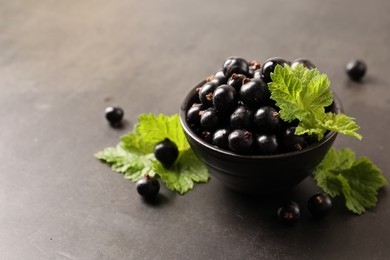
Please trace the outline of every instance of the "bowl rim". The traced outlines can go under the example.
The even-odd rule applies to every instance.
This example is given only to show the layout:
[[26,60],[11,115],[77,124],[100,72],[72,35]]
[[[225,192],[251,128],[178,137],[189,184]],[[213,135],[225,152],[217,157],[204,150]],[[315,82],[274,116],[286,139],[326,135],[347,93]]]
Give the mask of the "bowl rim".
[[[179,112],[180,122],[184,132],[192,138],[195,141],[202,146],[216,153],[222,154],[224,155],[241,159],[276,159],[293,157],[297,155],[301,155],[310,152],[318,147],[322,146],[322,145],[330,140],[335,137],[339,133],[332,131],[330,131],[324,135],[323,139],[310,145],[306,147],[300,151],[295,151],[277,154],[269,155],[243,155],[239,154],[226,150],[221,149],[213,145],[208,143],[200,138],[199,136],[194,133],[187,123],[186,118],[186,112],[190,102],[194,95],[194,91],[205,83],[206,83],[206,80],[203,80],[194,87],[189,90],[185,95]],[[333,103],[336,109],[336,113],[342,113],[343,110],[340,99],[333,93]]]

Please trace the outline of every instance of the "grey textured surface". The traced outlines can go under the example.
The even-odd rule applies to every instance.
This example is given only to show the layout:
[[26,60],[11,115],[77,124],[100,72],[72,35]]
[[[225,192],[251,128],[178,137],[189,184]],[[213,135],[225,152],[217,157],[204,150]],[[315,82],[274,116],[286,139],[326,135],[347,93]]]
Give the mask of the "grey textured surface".
[[[159,113],[172,114],[178,112],[182,98],[188,89],[220,67],[225,58],[232,55],[263,61],[268,57],[281,56],[289,59],[308,57],[331,78],[333,91],[342,99],[346,113],[357,118],[364,140],[359,142],[348,137],[337,137],[336,148],[350,147],[360,155],[367,155],[382,169],[385,176],[390,180],[389,141],[390,82],[389,71],[390,51],[390,2],[386,0],[364,1],[220,1],[138,1],[126,0],[110,1],[0,0],[0,135],[0,259],[384,259],[390,255],[389,238],[390,201],[387,187],[381,191],[377,207],[360,216],[351,215],[343,209],[341,200],[336,200],[335,210],[323,221],[312,221],[306,211],[296,227],[284,228],[274,219],[278,199],[253,199],[233,193],[212,178],[208,184],[199,185],[185,196],[179,196],[163,188],[161,203],[154,205],[145,204],[136,193],[135,185],[94,158],[93,153],[119,142],[119,137],[130,130],[140,113]],[[344,65],[352,58],[362,58],[368,65],[368,74],[363,83],[350,83],[344,72]],[[109,127],[104,119],[104,109],[109,103],[124,107],[127,124],[124,129],[116,130]],[[316,187],[308,178],[289,195],[303,204]]]

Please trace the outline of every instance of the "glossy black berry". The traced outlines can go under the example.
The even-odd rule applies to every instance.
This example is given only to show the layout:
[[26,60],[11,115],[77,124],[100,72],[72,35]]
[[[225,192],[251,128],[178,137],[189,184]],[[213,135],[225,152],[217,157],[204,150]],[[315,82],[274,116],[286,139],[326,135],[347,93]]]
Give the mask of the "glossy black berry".
[[227,82],[227,84],[233,87],[237,91],[239,91],[242,85],[243,85],[243,81],[247,78],[245,75],[241,74],[236,74],[234,73],[229,79]]
[[291,68],[293,69],[299,64],[308,69],[313,69],[317,67],[309,60],[304,58],[299,58],[295,60],[291,63]]
[[263,65],[262,68],[262,78],[264,82],[268,83],[272,81],[270,74],[273,72],[274,72],[275,67],[278,65],[284,66],[285,62],[286,63],[288,62],[282,58],[278,57],[268,59]]
[[123,117],[124,113],[123,109],[119,107],[114,107],[110,106],[105,109],[105,116],[111,125],[119,125]]
[[170,167],[176,160],[178,156],[179,152],[177,147],[176,144],[166,137],[164,140],[156,145],[154,149],[154,155],[159,162],[165,167]]
[[229,114],[234,110],[237,105],[238,100],[237,99],[237,93],[235,89],[232,86],[228,85],[222,85],[218,87],[214,90],[213,97],[213,104],[216,110],[221,114]]
[[230,127],[233,129],[246,129],[248,130],[252,128],[253,124],[253,112],[244,106],[243,107],[242,105],[237,107],[230,117]]
[[241,154],[248,154],[251,152],[253,144],[253,136],[251,132],[244,130],[240,129],[236,129],[231,132],[228,137],[228,144],[230,149],[235,152]]
[[199,104],[195,103],[188,109],[187,114],[187,122],[192,126],[200,126],[200,121],[201,113],[204,109],[202,104]]
[[226,77],[226,78],[230,78],[233,73],[240,74],[248,75],[249,71],[249,64],[245,59],[238,57],[229,57],[224,63],[222,67],[223,72]]
[[136,186],[137,192],[142,196],[147,199],[151,199],[156,197],[158,194],[160,189],[160,185],[158,180],[155,178],[148,176],[150,175],[145,175],[145,177],[137,181]]
[[288,201],[281,205],[277,212],[278,219],[284,223],[289,224],[293,224],[297,222],[300,218],[301,217],[300,208],[298,204],[296,202],[292,201]]
[[227,83],[227,79],[223,73],[223,71],[218,71],[213,75],[208,78],[207,81],[208,82],[215,84],[217,86],[221,86],[219,85],[225,84]]
[[259,133],[275,133],[279,131],[280,131],[282,124],[282,120],[280,119],[280,115],[276,110],[276,109],[270,106],[266,106],[259,108],[255,113],[253,119],[253,123],[256,129]]
[[252,80],[246,82],[241,88],[239,94],[239,99],[247,106],[252,109],[254,109],[258,108],[266,103],[270,97],[270,92],[267,85],[262,80],[258,79],[250,79]]
[[213,105],[213,94],[217,86],[215,83],[210,82],[206,82],[199,90],[199,98],[200,102],[205,106],[203,107],[209,107]]
[[305,135],[296,135],[295,132],[296,127],[287,127],[284,132],[282,136],[283,147],[287,152],[294,151],[299,151],[303,149],[303,148],[307,146],[306,137]]
[[220,121],[219,116],[216,109],[213,107],[211,107],[206,110],[202,112],[200,120],[201,127],[207,131],[213,132],[218,129],[220,125],[219,126]]
[[255,138],[256,149],[259,154],[266,155],[276,154],[278,152],[279,148],[279,142],[277,137],[275,136],[277,135],[260,135]]
[[326,194],[321,192],[317,193],[310,197],[308,201],[307,206],[312,215],[316,217],[321,217],[326,215],[329,213],[333,206],[331,198]]
[[350,62],[349,62],[346,67],[346,71],[348,75],[350,78],[351,79],[355,81],[360,81],[364,76],[366,72],[366,65],[363,61],[359,60],[354,60]]
[[212,144],[222,149],[229,149],[228,142],[228,137],[230,133],[230,130],[228,129],[219,129],[213,134],[212,139]]

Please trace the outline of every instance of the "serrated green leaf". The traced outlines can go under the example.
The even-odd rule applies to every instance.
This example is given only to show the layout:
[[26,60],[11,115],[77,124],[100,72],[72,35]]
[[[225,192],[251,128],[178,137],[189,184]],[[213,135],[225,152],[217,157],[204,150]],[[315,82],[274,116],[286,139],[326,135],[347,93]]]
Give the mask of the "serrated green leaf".
[[172,168],[164,168],[159,162],[155,161],[153,165],[155,170],[169,189],[176,191],[180,194],[184,194],[185,193],[194,187],[195,182],[207,182],[209,178],[208,171],[206,167],[195,155],[192,150],[188,149],[182,153],[177,162],[173,166]]
[[[98,153],[94,156],[112,165],[112,171],[125,173],[125,178],[134,181],[138,181],[146,173],[151,176],[159,175],[162,181],[166,183],[167,187],[182,194],[193,188],[195,182],[204,182],[208,180],[209,176],[206,166],[194,155],[186,139],[177,114],[170,117],[165,115],[160,115],[144,114],[139,117],[138,122],[134,127],[133,131],[122,137],[121,142],[117,147],[109,147]],[[179,156],[172,168],[166,169],[156,160],[153,154],[153,149],[157,143],[164,140],[167,137],[178,146],[179,152]]]
[[387,182],[381,173],[380,169],[376,166],[366,157],[362,157],[357,160],[356,161],[354,152],[349,149],[343,149],[339,151],[331,149],[317,168],[316,167],[314,178],[319,186],[332,197],[342,194],[345,199],[346,207],[353,212],[357,214],[362,214],[367,209],[375,206],[377,202],[377,191],[384,186]]
[[131,151],[124,149],[120,144],[115,147],[109,147],[100,152],[96,153],[95,157],[106,162],[106,163],[110,164],[113,171],[125,174],[125,178],[134,181],[138,180],[147,173],[148,175],[153,176],[155,175],[152,165],[152,161],[154,158],[153,154],[145,155],[135,149],[131,149]]
[[324,114],[324,108],[332,103],[332,93],[329,89],[330,82],[324,74],[320,75],[317,69],[309,70],[300,65],[293,70],[287,65],[283,66],[277,65],[273,73],[271,73],[272,82],[268,84],[271,92],[271,98],[276,101],[276,105],[281,108],[280,113],[282,120],[291,121],[296,119],[301,120],[305,119],[308,115],[313,114],[314,116]]
[[293,69],[286,65],[284,67],[277,65],[274,71],[271,75],[272,81],[268,85],[271,92],[271,98],[275,100],[276,104],[280,109],[280,117],[284,120],[290,122],[294,120],[300,121],[295,133],[298,135],[306,134],[311,135],[316,135],[320,141],[327,131],[334,131],[360,139],[363,137],[356,132],[359,128],[354,119],[342,114],[325,113],[325,108],[333,103],[333,94],[329,88],[330,82],[328,78],[325,74],[321,74],[317,69],[313,69],[309,70],[301,65],[297,66]]

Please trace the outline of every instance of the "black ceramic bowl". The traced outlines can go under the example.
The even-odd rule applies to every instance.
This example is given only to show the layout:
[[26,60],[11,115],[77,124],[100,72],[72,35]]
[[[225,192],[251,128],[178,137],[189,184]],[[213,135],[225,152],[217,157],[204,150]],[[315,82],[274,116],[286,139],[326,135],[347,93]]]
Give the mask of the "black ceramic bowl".
[[[335,132],[328,132],[322,140],[311,145],[300,151],[291,152],[273,155],[259,155],[249,156],[236,154],[232,152],[220,149],[204,141],[192,131],[186,120],[186,111],[193,104],[197,97],[196,89],[204,84],[204,80],[189,91],[185,97],[180,110],[180,118],[183,129],[187,139],[191,147],[195,153],[207,166],[211,175],[227,186],[238,191],[251,194],[265,194],[276,193],[286,191],[299,183],[312,173],[315,168],[322,160],[331,147],[337,135]],[[330,108],[333,113],[342,113],[341,103],[336,98]]]

